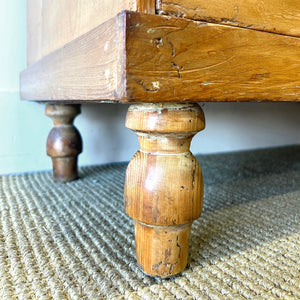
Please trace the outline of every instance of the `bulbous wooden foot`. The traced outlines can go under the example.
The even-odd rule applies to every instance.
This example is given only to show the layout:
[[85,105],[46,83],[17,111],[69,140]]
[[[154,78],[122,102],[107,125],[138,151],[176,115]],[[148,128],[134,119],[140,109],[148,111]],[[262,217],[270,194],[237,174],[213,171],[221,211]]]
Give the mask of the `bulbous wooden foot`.
[[205,127],[204,113],[198,104],[162,103],[155,104],[139,104],[130,106],[126,120],[126,126],[137,133],[141,149],[135,155],[128,166],[126,174],[124,196],[126,213],[134,219],[136,239],[136,249],[138,263],[147,274],[154,276],[167,277],[177,274],[185,268],[187,263],[189,238],[192,222],[200,216],[202,210],[203,188],[203,181],[200,167],[196,159],[189,150],[191,141],[194,135]]
[[73,125],[73,120],[80,112],[80,105],[47,105],[44,113],[52,119],[54,126],[48,135],[47,144],[47,154],[52,158],[53,168],[54,181],[68,182],[78,178],[77,167],[77,157],[82,151],[82,140],[79,132]]

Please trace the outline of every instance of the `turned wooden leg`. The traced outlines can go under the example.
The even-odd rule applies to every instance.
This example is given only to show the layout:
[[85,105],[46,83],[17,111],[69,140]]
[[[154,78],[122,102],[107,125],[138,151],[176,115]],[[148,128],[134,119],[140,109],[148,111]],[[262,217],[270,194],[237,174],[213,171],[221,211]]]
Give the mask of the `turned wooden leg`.
[[78,178],[77,167],[77,157],[82,151],[82,140],[79,132],[73,125],[73,120],[80,112],[80,105],[47,105],[44,113],[52,119],[54,126],[48,135],[47,144],[47,153],[52,159],[54,180],[64,182],[71,181]]
[[204,113],[198,104],[162,103],[155,104],[139,104],[130,106],[126,120],[126,126],[137,133],[141,149],[135,155],[128,166],[126,174],[124,196],[126,213],[134,219],[136,239],[136,249],[138,263],[147,274],[154,276],[168,277],[179,273],[186,267],[188,254],[189,238],[192,222],[200,216],[202,210],[203,188],[203,181],[200,167],[196,159],[189,150],[191,141],[194,135],[205,127]]

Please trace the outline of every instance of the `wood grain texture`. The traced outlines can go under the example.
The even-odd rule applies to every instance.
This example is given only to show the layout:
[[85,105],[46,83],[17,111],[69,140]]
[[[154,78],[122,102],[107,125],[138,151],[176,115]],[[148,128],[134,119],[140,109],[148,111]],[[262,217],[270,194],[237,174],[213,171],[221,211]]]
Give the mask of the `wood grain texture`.
[[300,38],[291,37],[270,33],[215,24],[204,23],[181,18],[128,12],[124,12],[51,54],[25,70],[21,75],[21,95],[23,99],[46,101],[100,101],[141,102],[196,101],[300,101]]
[[73,121],[78,114],[80,114],[80,105],[47,105],[44,113],[52,119],[54,126],[48,135],[47,144],[47,154],[52,158],[53,168],[53,176],[55,181],[66,182],[74,180],[78,178],[77,165],[77,160],[78,156],[82,151],[82,140],[79,132],[73,124]]
[[183,17],[191,19],[248,28],[272,32],[294,36],[300,36],[300,1],[296,0],[237,0],[160,0],[158,3],[158,13]]
[[117,100],[123,98],[124,88],[124,55],[125,41],[124,22],[125,14],[123,13],[99,26],[50,54],[31,66],[21,73],[20,80],[20,91],[22,99],[33,100],[42,100],[46,101],[59,100],[70,103],[80,102],[80,100]]
[[127,19],[126,61],[127,95],[128,101],[143,101],[147,102],[162,101],[254,101],[295,101],[300,100],[300,39],[276,34],[215,24],[203,23],[180,18],[138,14],[130,14]]
[[194,135],[205,127],[205,122],[203,112],[198,104],[160,103],[154,104],[139,104],[130,106],[126,119],[126,126],[137,133],[141,149],[135,155],[128,166],[126,173],[124,195],[126,213],[135,220],[137,258],[138,262],[146,273],[163,277],[171,276],[180,272],[185,268],[187,261],[189,236],[192,222],[200,216],[202,210],[203,184],[200,166],[195,158],[189,150],[191,141]]
[[30,65],[53,51],[62,47],[67,43],[80,36],[113,17],[124,10],[137,11],[148,13],[155,13],[155,0],[62,0],[27,0],[27,63]]
[[188,255],[190,233],[192,224],[187,224],[175,226],[162,227],[154,226],[150,226],[144,223],[134,221],[135,230],[136,250],[137,261],[138,263],[146,273],[152,276],[169,277],[177,274],[181,272],[186,268]]
[[156,0],[136,0],[136,11],[139,12],[153,14],[155,14],[156,10]]

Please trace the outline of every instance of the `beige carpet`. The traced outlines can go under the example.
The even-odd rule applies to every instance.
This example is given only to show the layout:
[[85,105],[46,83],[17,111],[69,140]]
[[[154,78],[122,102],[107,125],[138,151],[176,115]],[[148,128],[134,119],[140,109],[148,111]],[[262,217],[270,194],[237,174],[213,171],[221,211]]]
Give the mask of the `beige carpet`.
[[67,184],[54,184],[50,172],[5,176],[0,177],[0,299],[278,299],[300,299],[300,146],[290,147],[219,155],[197,156],[203,171],[205,183],[204,210],[202,216],[194,223],[191,239],[191,256],[188,267],[181,275],[168,279],[162,280],[145,276],[136,264],[134,236],[132,221],[123,213],[123,183],[126,163],[102,166],[86,167],[80,170],[81,179]]

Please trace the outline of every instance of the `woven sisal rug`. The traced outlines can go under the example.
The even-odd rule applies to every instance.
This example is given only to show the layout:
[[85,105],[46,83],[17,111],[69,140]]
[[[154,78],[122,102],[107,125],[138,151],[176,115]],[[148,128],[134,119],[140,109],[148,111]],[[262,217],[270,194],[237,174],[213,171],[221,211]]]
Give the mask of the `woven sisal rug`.
[[126,163],[80,168],[81,179],[68,184],[54,183],[50,172],[4,176],[0,177],[0,299],[199,299],[300,299],[300,146],[282,148],[197,157],[202,168],[205,182],[204,209],[202,216],[194,223],[191,236],[189,265],[183,273],[175,277],[163,280],[146,276],[136,264],[134,235],[132,221],[124,214],[122,194]]

